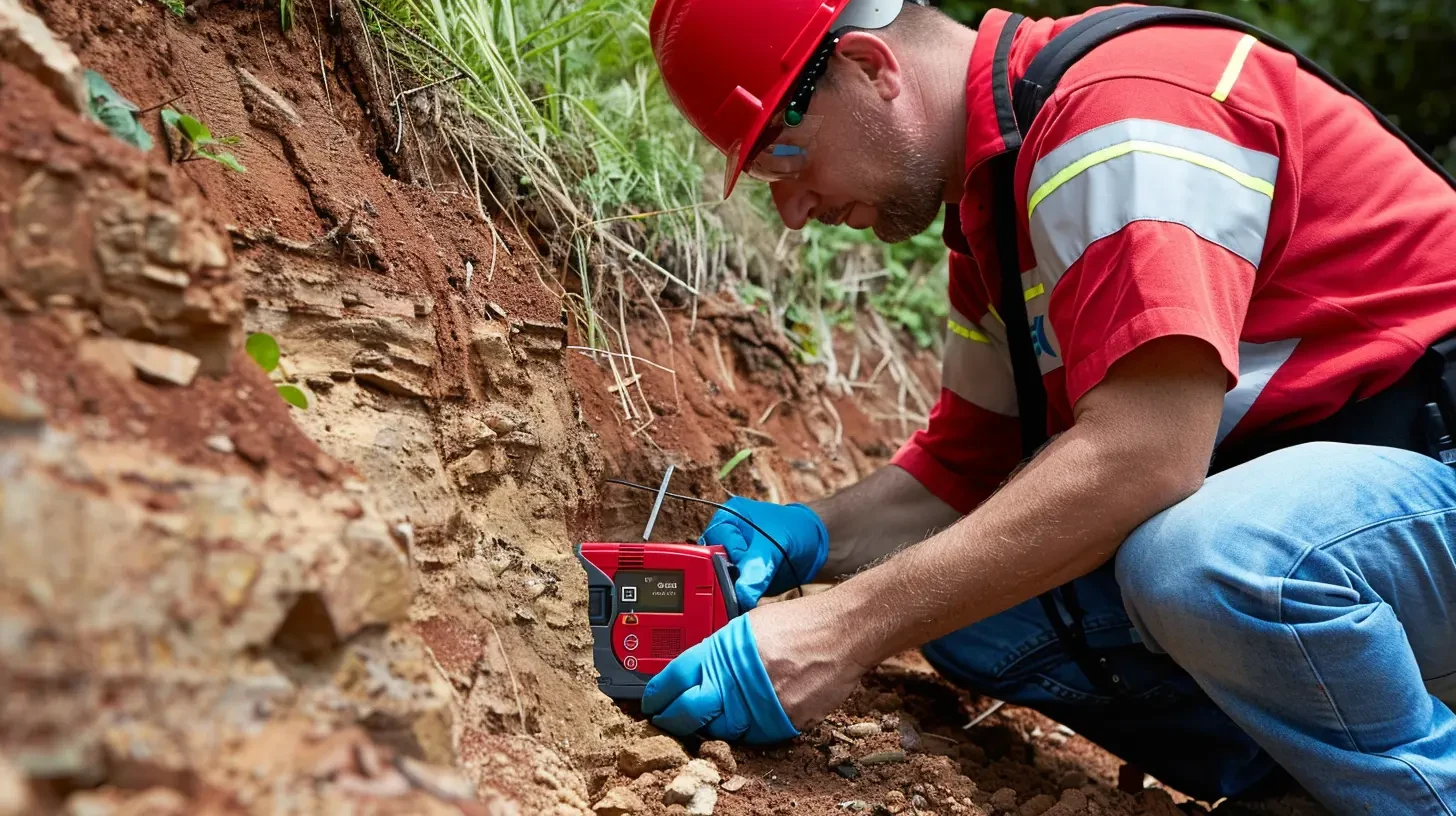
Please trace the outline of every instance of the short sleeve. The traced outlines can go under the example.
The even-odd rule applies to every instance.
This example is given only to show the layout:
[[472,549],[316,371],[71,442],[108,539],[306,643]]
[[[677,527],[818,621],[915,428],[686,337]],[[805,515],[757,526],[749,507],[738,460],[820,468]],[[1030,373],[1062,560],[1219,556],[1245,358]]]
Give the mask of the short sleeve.
[[973,279],[970,258],[953,250],[950,255],[951,271],[950,306],[942,366],[941,392],[924,429],[915,433],[896,454],[891,463],[906,470],[942,501],[966,515],[994,492],[1019,462],[1019,438],[1014,382],[1005,343],[1004,329],[991,313],[980,308],[956,283]]
[[1183,335],[1204,340],[1217,350],[1233,386],[1239,373],[1238,343],[1265,248],[1280,165],[1278,131],[1267,121],[1190,90],[1153,79],[1116,78],[1081,87],[1042,114],[1023,151],[1034,159],[1020,166],[1028,233],[1037,264],[1025,277],[1028,312],[1043,371],[1064,366],[1066,397],[1071,406],[1102,380],[1116,361],[1142,344],[1164,336]]

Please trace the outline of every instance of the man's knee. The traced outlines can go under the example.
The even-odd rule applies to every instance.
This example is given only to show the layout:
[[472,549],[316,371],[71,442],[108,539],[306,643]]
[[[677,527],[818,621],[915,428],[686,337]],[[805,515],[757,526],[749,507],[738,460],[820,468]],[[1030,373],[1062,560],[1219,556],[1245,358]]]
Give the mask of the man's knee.
[[1170,651],[1179,634],[1203,637],[1216,633],[1219,621],[1230,621],[1230,614],[1260,618],[1278,614],[1279,583],[1313,547],[1366,525],[1374,518],[1395,516],[1436,500],[1435,493],[1451,491],[1450,476],[1439,463],[1409,452],[1329,443],[1312,443],[1278,451],[1209,479],[1197,493],[1147,520],[1126,539],[1116,558],[1116,575],[1130,616],[1152,648]]

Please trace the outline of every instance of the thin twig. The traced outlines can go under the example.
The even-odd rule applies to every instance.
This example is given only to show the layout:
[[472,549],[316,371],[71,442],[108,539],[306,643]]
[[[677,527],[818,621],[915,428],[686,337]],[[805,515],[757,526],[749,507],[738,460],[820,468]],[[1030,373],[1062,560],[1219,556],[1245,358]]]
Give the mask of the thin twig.
[[134,115],[139,117],[144,114],[154,111],[171,104],[187,95],[186,92],[175,96],[167,100],[137,111]]
[[631,356],[635,361],[643,363],[669,373],[675,378],[676,374],[675,370],[639,356],[629,355],[617,352],[583,346],[569,346],[564,347],[568,350],[573,350],[583,353],[587,356],[593,356],[599,354],[611,357],[626,357]]
[[522,733],[527,733],[524,712],[519,693],[519,688],[504,647],[503,642],[493,622],[488,619],[486,621],[490,626],[495,637],[498,647],[511,682],[520,721]]
[[968,730],[977,725],[998,711],[1005,705],[1005,701],[999,700],[995,700],[987,709],[979,714],[964,726],[961,729]]

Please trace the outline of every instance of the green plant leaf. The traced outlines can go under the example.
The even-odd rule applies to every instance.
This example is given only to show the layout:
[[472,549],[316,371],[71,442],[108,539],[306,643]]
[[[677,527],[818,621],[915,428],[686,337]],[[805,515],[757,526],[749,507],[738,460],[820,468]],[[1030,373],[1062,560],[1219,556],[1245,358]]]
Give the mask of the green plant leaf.
[[718,473],[718,480],[724,480],[737,466],[750,457],[753,451],[750,447],[739,451],[724,464]]
[[200,157],[205,158],[220,164],[236,172],[245,173],[246,169],[232,153],[224,151],[215,151],[217,152],[199,150],[196,154]]
[[271,335],[264,333],[253,333],[246,339],[245,348],[249,356],[266,372],[271,372],[277,367],[281,355],[279,347],[276,341]]
[[278,392],[283,399],[291,405],[305,410],[309,407],[307,398],[303,391],[297,387],[292,385],[281,385],[277,387]]
[[88,106],[90,115],[109,130],[115,137],[144,151],[149,151],[153,145],[152,138],[136,119],[138,106],[119,94],[99,73],[88,69],[85,73]]
[[168,10],[178,17],[185,17],[186,10],[185,3],[181,0],[160,0],[161,4]]
[[177,118],[176,126],[188,141],[196,145],[210,144],[213,140],[210,130],[199,120],[189,115],[183,114]]
[[282,31],[287,32],[293,27],[294,7],[294,0],[279,0],[280,25]]

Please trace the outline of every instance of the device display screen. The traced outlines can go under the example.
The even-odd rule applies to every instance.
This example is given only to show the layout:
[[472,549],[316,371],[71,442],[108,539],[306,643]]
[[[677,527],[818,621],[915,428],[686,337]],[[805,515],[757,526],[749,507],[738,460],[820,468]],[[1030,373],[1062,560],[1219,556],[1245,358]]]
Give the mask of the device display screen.
[[683,586],[684,572],[680,570],[618,570],[613,579],[617,587],[619,603],[636,612],[682,613],[683,609]]

